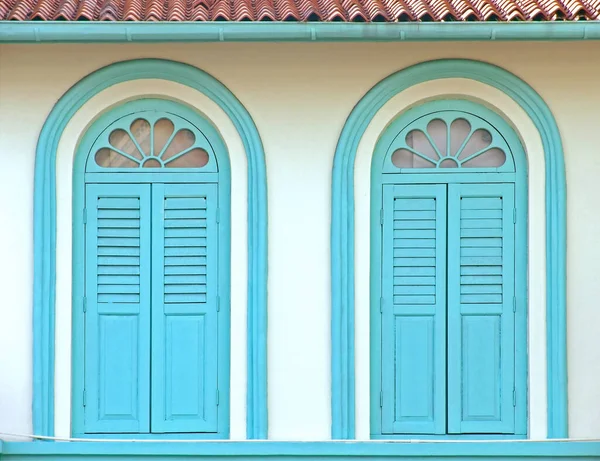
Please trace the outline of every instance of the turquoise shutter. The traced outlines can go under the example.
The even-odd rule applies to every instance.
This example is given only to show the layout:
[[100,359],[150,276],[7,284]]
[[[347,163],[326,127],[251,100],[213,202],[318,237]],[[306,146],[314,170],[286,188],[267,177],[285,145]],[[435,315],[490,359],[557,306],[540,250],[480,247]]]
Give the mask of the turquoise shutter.
[[217,378],[218,356],[217,333],[218,329],[217,266],[217,184],[153,184],[153,192],[152,313],[152,432],[216,432],[218,396]]
[[396,433],[445,434],[446,407],[445,358],[446,351],[446,185],[385,185],[383,193],[384,202],[382,272],[382,430],[383,434]]
[[514,186],[510,184],[449,184],[448,213],[449,218],[448,255],[448,427],[449,433],[514,433],[514,361],[515,357],[514,330],[515,326],[513,309],[515,257],[514,252]]
[[85,418],[85,432],[92,433],[149,432],[149,383],[150,365],[149,361],[150,301],[150,185],[105,184],[86,186],[86,211],[87,219],[85,239],[86,251],[84,312],[85,316],[85,387],[83,399]]

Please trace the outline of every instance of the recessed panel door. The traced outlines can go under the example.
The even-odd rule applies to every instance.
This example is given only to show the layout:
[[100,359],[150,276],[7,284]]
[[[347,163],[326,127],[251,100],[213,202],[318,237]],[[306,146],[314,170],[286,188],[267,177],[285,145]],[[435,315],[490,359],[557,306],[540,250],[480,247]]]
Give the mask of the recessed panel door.
[[444,434],[446,429],[446,251],[446,185],[386,185],[383,190],[384,202],[382,293],[382,368],[383,398],[382,427],[383,433]]
[[217,184],[154,184],[152,194],[153,215],[152,292],[152,432],[217,432],[217,374],[218,322],[217,275]]
[[448,429],[450,433],[515,433],[515,342],[514,287],[515,261],[514,184],[450,184],[448,188]]
[[85,268],[85,385],[84,396],[85,432],[90,433],[143,433],[149,431],[150,365],[150,254],[151,239],[150,218],[150,185],[138,184],[92,184],[86,186],[86,208],[87,220],[85,238],[86,263]]

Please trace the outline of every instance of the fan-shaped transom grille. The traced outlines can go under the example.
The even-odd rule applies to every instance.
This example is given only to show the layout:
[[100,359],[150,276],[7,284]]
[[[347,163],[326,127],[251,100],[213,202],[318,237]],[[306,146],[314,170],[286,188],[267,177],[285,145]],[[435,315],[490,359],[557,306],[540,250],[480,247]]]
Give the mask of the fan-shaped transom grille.
[[129,115],[120,119],[104,130],[96,142],[92,150],[93,163],[88,162],[88,170],[121,169],[129,170],[134,169],[201,169],[205,171],[216,171],[216,165],[212,153],[212,149],[206,137],[193,125],[183,118],[170,113],[161,113],[154,111],[147,111]]
[[385,169],[389,172],[399,169],[449,169],[487,169],[512,171],[512,158],[506,141],[494,127],[481,118],[464,112],[448,110],[434,113],[421,117],[400,132],[390,147],[389,151],[390,165]]

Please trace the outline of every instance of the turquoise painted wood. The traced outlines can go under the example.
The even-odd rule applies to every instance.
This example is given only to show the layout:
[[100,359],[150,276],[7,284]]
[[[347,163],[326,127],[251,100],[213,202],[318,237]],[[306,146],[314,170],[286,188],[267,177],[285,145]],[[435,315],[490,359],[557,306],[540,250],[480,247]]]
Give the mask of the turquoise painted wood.
[[414,434],[444,434],[446,430],[446,388],[445,384],[446,366],[445,354],[446,348],[446,185],[384,185],[383,190],[383,229],[381,321],[382,341],[381,347],[382,399],[382,433],[389,434],[407,433]]
[[[438,437],[523,437],[527,434],[526,303],[526,175],[517,166],[513,152],[523,153],[514,132],[498,115],[473,103],[460,100],[433,101],[407,111],[391,123],[378,141],[372,163],[371,240],[371,433],[373,438]],[[452,127],[457,120],[469,129],[459,130],[460,140],[452,139]],[[388,312],[389,307],[413,318],[402,317],[400,322]],[[494,155],[489,167],[481,160],[488,152]],[[420,416],[411,420],[399,422],[405,415]],[[393,157],[403,150],[400,163]],[[436,133],[427,132],[437,123]],[[480,136],[472,144],[471,136]]]
[[[104,128],[98,135],[86,163],[86,181],[107,173],[136,173],[138,180],[147,180],[155,178],[164,183],[168,175],[171,181],[181,178],[177,173],[189,175],[201,173],[207,177],[209,173],[218,173],[218,168],[215,150],[205,133],[208,130],[210,138],[214,130],[210,123],[184,107],[175,107],[167,101],[158,99],[145,99],[135,104],[128,104],[101,117]],[[98,157],[106,163],[108,155],[103,150],[111,151],[109,166],[98,162]],[[200,150],[206,153],[206,159],[193,155]],[[148,168],[148,162],[154,162],[153,168]]]
[[250,442],[216,441],[209,443],[169,443],[141,442],[137,443],[105,442],[40,443],[36,442],[0,442],[0,453],[3,461],[53,461],[74,460],[79,461],[116,459],[114,460],[133,459],[143,461],[172,461],[178,459],[227,459],[231,461],[246,461],[250,459],[275,461],[304,459],[312,461],[357,459],[362,461],[378,459],[415,461],[462,460],[482,461],[487,460],[505,461],[512,458],[516,461],[549,460],[573,461],[578,460],[587,461],[598,460],[600,441],[589,441],[481,442],[422,443],[338,442],[283,442],[273,441]]
[[221,21],[175,22],[164,23],[151,21],[144,22],[80,21],[0,21],[0,42],[17,43],[49,43],[64,42],[87,43],[103,43],[210,42],[254,42],[261,41],[280,42],[284,41],[299,42],[412,42],[430,41],[434,42],[455,41],[584,41],[600,39],[600,24],[596,21],[518,21],[513,22],[493,21],[479,21],[417,22],[401,21],[393,23],[374,22],[370,23],[322,22]]
[[149,432],[150,409],[148,404],[150,395],[150,264],[150,186],[146,184],[125,185],[103,184],[91,184],[86,187],[86,247],[84,315],[85,321],[85,387],[82,395],[77,396],[78,403],[83,406],[85,413],[85,431],[89,433]]
[[[73,435],[78,437],[208,439],[228,437],[229,427],[229,356],[230,214],[229,165],[225,146],[212,126],[187,107],[165,100],[145,99],[123,104],[100,117],[85,133],[79,150],[86,154],[77,157],[75,182],[74,207],[81,206],[81,191],[86,193],[86,203],[93,199],[96,189],[118,196],[135,193],[140,197],[136,203],[127,195],[119,202],[99,202],[101,222],[81,210],[74,213],[74,266],[86,264],[86,281],[96,283],[100,301],[108,301],[113,322],[115,306],[128,309],[129,320],[134,309],[145,320],[133,331],[139,339],[138,355],[144,359],[144,368],[127,366],[126,340],[89,343],[91,336],[81,328],[88,315],[75,308],[73,318]],[[115,385],[109,386],[102,392],[92,389],[98,398],[122,404],[117,417],[108,418],[98,427],[88,426],[89,372],[87,362],[108,353],[123,370],[107,373],[109,383],[136,382],[136,407],[128,403],[132,396]],[[172,116],[174,129],[169,139],[176,139],[177,130],[184,130],[189,145],[169,150],[155,130],[157,124]],[[95,268],[99,264],[91,250],[95,241],[100,242],[98,259],[108,257],[117,266],[99,276]],[[202,161],[168,167],[169,159],[185,158],[185,152],[203,148]],[[151,161],[162,150],[171,154],[158,168],[143,168],[144,162]],[[143,416],[143,424],[121,423],[132,419],[133,409]],[[85,224],[86,228],[85,248],[77,243]],[[132,128],[140,119],[148,122],[141,132]],[[110,141],[115,131],[130,137]],[[79,292],[79,278],[73,280],[75,300]],[[106,149],[114,147],[114,153],[106,165]],[[123,209],[103,209],[120,205]]]
[[515,293],[515,205],[513,184],[450,184],[448,190],[448,432],[453,434],[474,433],[515,434],[516,385],[515,380],[515,316],[513,310],[516,302]]
[[153,184],[152,197],[152,383],[152,433],[187,432],[217,432],[218,358],[218,273],[217,184]]
[[[267,386],[266,359],[267,313],[266,290],[267,268],[267,208],[266,171],[262,142],[251,116],[241,103],[224,85],[208,74],[192,66],[168,60],[142,59],[111,64],[90,74],[71,87],[58,101],[48,116],[41,131],[36,150],[34,204],[33,365],[33,430],[35,434],[54,435],[54,360],[55,328],[56,242],[56,156],[59,141],[72,116],[92,98],[115,84],[143,79],[161,79],[175,82],[206,95],[226,113],[240,135],[248,161],[248,329],[247,438],[267,438]],[[229,264],[230,220],[230,167],[226,146],[214,126],[190,106],[160,99],[161,108],[168,106],[200,129],[214,147],[219,171],[219,254],[224,260],[219,266],[220,318],[218,334],[222,366],[218,370],[220,391],[218,433],[195,433],[192,438],[226,438],[229,434],[229,298],[230,271]],[[74,159],[73,178],[73,266],[73,325],[83,325],[84,271],[84,253],[85,241],[82,210],[85,206],[85,178],[92,182],[102,182],[99,177],[86,177],[85,166],[94,137],[85,134]],[[72,338],[73,352],[72,435],[85,436],[82,406],[84,384],[82,370],[84,342],[83,328],[74,328]],[[144,174],[140,181],[155,181],[154,173]],[[130,181],[124,172],[118,179],[113,174],[110,179]],[[215,181],[207,176],[215,173],[205,173],[202,181]],[[135,103],[157,105],[156,100]],[[164,182],[174,182],[163,174]],[[160,434],[154,434],[152,438],[160,438]],[[177,182],[190,180],[182,177]]]
[[[548,384],[548,437],[567,437],[566,290],[566,188],[563,149],[557,124],[547,104],[530,85],[504,69],[482,62],[454,59],[443,59],[414,65],[389,76],[370,89],[354,108],[342,130],[336,149],[332,177],[332,223],[331,227],[332,299],[331,337],[332,341],[332,435],[334,439],[354,438],[354,269],[354,162],[360,140],[376,113],[392,98],[406,89],[423,82],[448,78],[464,78],[484,83],[502,91],[511,98],[528,114],[541,137],[545,154],[547,295],[546,299]],[[494,127],[499,119],[509,130],[500,129],[511,149],[515,163],[515,195],[517,204],[516,259],[516,351],[515,364],[517,387],[527,382],[527,344],[523,341],[527,332],[527,159],[517,136],[502,118],[492,113]],[[372,190],[380,192],[371,194],[371,248],[380,248],[379,213],[381,206],[380,178],[386,149],[379,143],[373,158],[372,177]],[[527,392],[526,387],[517,396],[515,428],[518,434],[527,434]],[[371,392],[371,430],[373,438],[381,436],[378,392]],[[375,345],[380,341],[379,310],[371,309],[371,340]],[[405,125],[384,131],[380,139],[389,143]],[[380,389],[381,376],[372,368],[371,373],[371,389]],[[377,279],[379,272],[372,251],[371,262],[371,280]],[[490,181],[505,182],[508,178],[497,172]],[[371,305],[377,305],[380,294],[371,290]],[[378,363],[379,357],[371,347],[371,363]],[[484,119],[490,116],[490,111],[486,111]],[[469,174],[461,175],[466,182]]]

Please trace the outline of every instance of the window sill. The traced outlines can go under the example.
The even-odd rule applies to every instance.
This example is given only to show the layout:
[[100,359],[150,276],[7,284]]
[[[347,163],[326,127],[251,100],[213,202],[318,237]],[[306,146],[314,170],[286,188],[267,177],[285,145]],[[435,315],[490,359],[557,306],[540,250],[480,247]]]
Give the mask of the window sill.
[[453,441],[476,441],[515,440],[515,441],[528,439],[526,434],[453,434],[439,435],[417,434],[371,434],[370,436],[372,440],[391,441],[395,441],[393,440],[414,442],[425,441],[438,441],[442,440]]
[[96,440],[108,443],[115,441],[118,443],[129,441],[135,442],[142,441],[154,442],[157,441],[188,441],[221,440],[227,440],[230,434],[210,433],[123,433],[75,433],[71,436],[77,439]]
[[565,457],[597,459],[600,452],[600,441],[503,441],[461,442],[422,441],[418,442],[397,441],[345,442],[340,441],[324,442],[281,442],[269,441],[237,442],[231,441],[197,442],[104,442],[0,442],[1,461],[42,461],[75,460],[82,461],[88,458],[98,461],[115,457],[135,457],[139,461],[164,461],[193,456],[228,457],[229,461],[253,458],[260,459],[267,457],[272,461],[303,458],[308,460],[363,458],[403,459],[432,461],[432,457],[438,459],[459,457],[463,460],[470,459],[476,460],[489,459],[505,460],[509,457],[517,459],[529,460],[533,458],[546,459]]

